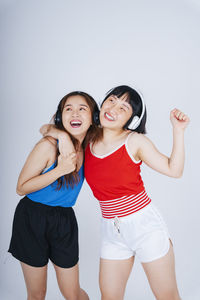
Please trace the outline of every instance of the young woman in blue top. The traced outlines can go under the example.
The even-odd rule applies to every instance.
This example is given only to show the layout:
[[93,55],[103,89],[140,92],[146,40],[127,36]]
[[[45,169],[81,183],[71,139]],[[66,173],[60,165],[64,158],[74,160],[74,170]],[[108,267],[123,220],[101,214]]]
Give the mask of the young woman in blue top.
[[[28,299],[32,300],[36,299],[41,300],[45,299],[47,278],[47,268],[48,260],[51,260],[55,268],[58,284],[61,292],[65,299],[72,300],[89,300],[88,295],[79,287],[78,260],[78,230],[75,216],[72,207],[75,203],[84,179],[83,168],[84,150],[88,142],[94,134],[96,126],[93,120],[93,113],[96,108],[96,104],[93,98],[85,92],[73,92],[63,97],[59,104],[55,117],[55,127],[60,130],[69,134],[69,155],[65,156],[60,155],[58,148],[57,141],[50,137],[42,138],[36,145],[29,155],[20,174],[17,185],[17,193],[20,195],[26,195],[18,204],[14,216],[12,236],[9,249],[13,256],[19,260],[21,264],[27,289]],[[62,140],[62,133],[59,139]]]

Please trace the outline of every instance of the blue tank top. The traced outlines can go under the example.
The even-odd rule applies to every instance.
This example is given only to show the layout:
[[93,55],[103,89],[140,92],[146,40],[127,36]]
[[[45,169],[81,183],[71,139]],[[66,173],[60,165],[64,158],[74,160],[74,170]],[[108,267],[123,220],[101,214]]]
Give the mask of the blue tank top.
[[[83,165],[82,165],[78,172],[80,179],[79,183],[77,185],[75,184],[73,188],[69,186],[68,187],[64,186],[62,186],[60,190],[56,190],[57,184],[57,180],[51,184],[37,191],[27,194],[26,196],[33,201],[52,206],[71,207],[75,204],[76,201],[84,180],[84,169]],[[42,174],[46,173],[55,168],[55,162],[54,164],[42,172]]]

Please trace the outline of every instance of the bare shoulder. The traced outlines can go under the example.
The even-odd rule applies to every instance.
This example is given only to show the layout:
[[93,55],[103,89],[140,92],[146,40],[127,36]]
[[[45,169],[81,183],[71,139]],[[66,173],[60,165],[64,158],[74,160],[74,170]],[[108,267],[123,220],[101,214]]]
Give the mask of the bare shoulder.
[[131,134],[128,140],[128,147],[130,150],[130,151],[136,160],[142,160],[141,155],[145,148],[147,150],[151,148],[152,147],[152,143],[148,137],[141,133],[140,133],[135,132]]
[[137,143],[140,145],[148,143],[151,143],[151,141],[145,134],[134,132],[134,133],[130,135],[129,142],[130,140],[130,145]]
[[43,137],[35,146],[36,149],[41,151],[53,153],[56,152],[57,148],[57,142],[54,138],[47,136],[49,137]]
[[136,145],[139,146],[143,143],[146,143],[144,142],[148,140],[148,139],[145,135],[141,133],[133,132],[132,134],[131,132],[129,139],[128,138],[128,143],[130,146],[131,147],[135,147]]
[[129,134],[127,144],[128,149],[133,157],[136,161],[140,160],[138,153],[140,148],[141,142],[142,138],[143,140],[143,135],[136,132],[133,132]]

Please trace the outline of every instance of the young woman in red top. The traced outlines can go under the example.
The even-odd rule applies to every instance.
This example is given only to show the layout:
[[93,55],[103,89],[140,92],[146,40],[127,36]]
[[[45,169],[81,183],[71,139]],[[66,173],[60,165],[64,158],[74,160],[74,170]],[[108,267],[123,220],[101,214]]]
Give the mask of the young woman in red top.
[[[100,287],[102,295],[102,300],[123,300],[125,289],[136,255],[141,262],[155,297],[159,300],[180,300],[176,282],[173,249],[167,227],[160,214],[153,204],[145,191],[144,185],[140,175],[140,166],[143,161],[154,170],[171,177],[180,177],[183,171],[184,163],[184,131],[189,122],[189,118],[178,109],[171,110],[170,117],[173,128],[173,147],[170,157],[161,154],[145,135],[146,111],[145,105],[140,95],[133,89],[127,86],[119,86],[109,91],[102,103],[99,118],[101,126],[94,140],[87,148],[85,154],[85,177],[95,196],[99,200],[102,212],[102,240],[100,270]],[[56,135],[55,130],[51,130],[50,134]],[[63,143],[62,150],[67,151]]]

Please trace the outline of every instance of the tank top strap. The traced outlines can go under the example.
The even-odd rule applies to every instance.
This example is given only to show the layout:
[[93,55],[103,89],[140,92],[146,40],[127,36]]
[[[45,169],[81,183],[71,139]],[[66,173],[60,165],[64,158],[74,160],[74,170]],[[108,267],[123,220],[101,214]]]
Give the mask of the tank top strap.
[[128,141],[131,135],[135,134],[135,132],[130,132],[127,136],[124,143],[127,147],[127,145]]
[[137,161],[135,159],[131,153],[128,146],[128,141],[131,135],[135,134],[135,132],[130,132],[132,133],[128,134],[127,139],[126,137],[125,143],[124,143],[128,154],[132,161],[136,164],[140,164],[143,162],[141,160]]

